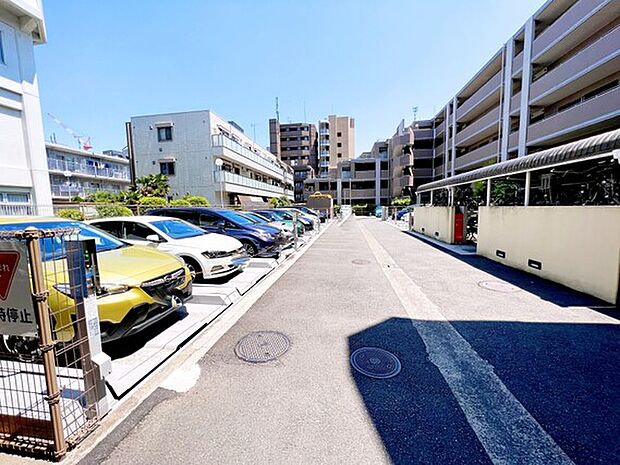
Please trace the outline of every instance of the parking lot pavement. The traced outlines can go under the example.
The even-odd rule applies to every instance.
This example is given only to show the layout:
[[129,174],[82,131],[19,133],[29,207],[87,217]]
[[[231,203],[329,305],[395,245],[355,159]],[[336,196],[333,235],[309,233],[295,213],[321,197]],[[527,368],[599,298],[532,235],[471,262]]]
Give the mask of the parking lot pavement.
[[[179,368],[176,392],[160,388],[117,429],[81,462],[85,464],[220,463],[420,463],[424,464],[551,463],[620,463],[617,375],[620,355],[619,322],[601,311],[602,302],[478,257],[451,255],[373,218],[352,218],[340,225],[334,225],[283,275],[195,366]],[[240,338],[251,332],[265,330],[282,332],[292,341],[289,350],[275,361],[253,365],[236,358],[235,347]],[[390,379],[371,379],[351,369],[349,359],[352,352],[367,345],[386,349],[401,359],[401,373]]]

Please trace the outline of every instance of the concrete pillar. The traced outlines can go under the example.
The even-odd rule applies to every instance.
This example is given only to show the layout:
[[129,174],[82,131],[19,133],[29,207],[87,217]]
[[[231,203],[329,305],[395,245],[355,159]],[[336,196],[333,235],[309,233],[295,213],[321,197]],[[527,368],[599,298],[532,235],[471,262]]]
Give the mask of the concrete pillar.
[[342,205],[342,180],[343,179],[339,178],[337,180],[337,205]]
[[504,49],[503,74],[503,85],[502,94],[503,98],[501,111],[502,117],[501,131],[500,148],[499,161],[504,161],[508,160],[508,145],[510,130],[510,106],[512,94],[512,65],[514,50],[514,40],[511,38],[506,44]]
[[457,97],[455,96],[452,103],[452,129],[453,127],[452,134],[453,134],[451,142],[451,148],[452,152],[451,157],[451,176],[455,175],[456,146],[457,121]]
[[530,112],[529,105],[530,87],[532,75],[532,46],[534,31],[534,20],[531,16],[525,24],[524,33],[523,65],[522,76],[522,86],[521,91],[518,142],[518,158],[527,155],[527,132],[529,124],[529,120]]
[[375,161],[375,205],[382,205],[381,198],[381,158],[377,158]]
[[444,178],[448,178],[448,166],[449,144],[449,137],[451,132],[450,128],[451,128],[449,116],[449,110],[450,104],[447,104],[445,108],[444,115],[444,158],[444,167],[443,172]]
[[431,190],[430,193],[430,204],[432,207],[433,203],[433,192],[435,191]]

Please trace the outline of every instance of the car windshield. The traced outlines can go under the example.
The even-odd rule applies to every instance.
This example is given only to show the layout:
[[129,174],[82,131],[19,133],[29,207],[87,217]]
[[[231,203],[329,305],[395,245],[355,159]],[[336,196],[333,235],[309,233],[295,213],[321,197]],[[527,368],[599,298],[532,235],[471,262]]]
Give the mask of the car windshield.
[[258,223],[261,223],[268,222],[268,220],[262,216],[254,213],[248,212],[249,213],[245,213],[244,215],[254,220]]
[[159,221],[155,221],[151,223],[152,225],[167,235],[174,239],[181,239],[199,236],[206,234],[203,230],[195,226],[180,220],[163,220]]
[[18,231],[30,226],[34,226],[39,229],[48,229],[75,228],[79,231],[77,236],[71,235],[48,237],[41,240],[41,250],[44,261],[54,260],[64,258],[66,254],[65,247],[65,241],[68,239],[94,239],[96,247],[98,253],[121,248],[127,245],[116,238],[94,227],[79,222],[67,221],[46,221],[48,222],[25,223],[5,224],[0,226],[0,231]]
[[254,217],[249,213],[245,212],[236,212],[237,215],[249,220],[254,224],[260,223],[260,221]]
[[287,211],[285,211],[281,210],[283,211],[272,212],[275,214],[287,220],[292,220],[292,215]]
[[257,222],[236,212],[231,211],[227,210],[221,210],[217,212],[223,216],[227,219],[238,225],[251,225]]

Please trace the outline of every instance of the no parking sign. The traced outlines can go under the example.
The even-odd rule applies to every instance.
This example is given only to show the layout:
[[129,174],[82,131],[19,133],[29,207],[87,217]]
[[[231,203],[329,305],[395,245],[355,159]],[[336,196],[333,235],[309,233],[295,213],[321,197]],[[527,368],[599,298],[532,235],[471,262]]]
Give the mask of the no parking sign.
[[19,242],[0,241],[0,335],[35,336],[37,332],[37,328],[29,278],[26,244]]

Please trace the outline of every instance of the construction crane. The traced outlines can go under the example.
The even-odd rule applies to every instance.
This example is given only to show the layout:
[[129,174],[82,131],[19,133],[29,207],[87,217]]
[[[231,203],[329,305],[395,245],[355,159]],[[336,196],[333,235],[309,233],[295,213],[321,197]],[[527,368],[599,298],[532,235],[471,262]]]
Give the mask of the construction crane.
[[52,120],[58,124],[78,142],[78,147],[83,150],[87,151],[92,149],[91,140],[90,136],[82,136],[77,134],[74,130],[67,126],[60,120],[52,114],[48,112],[48,115]]

